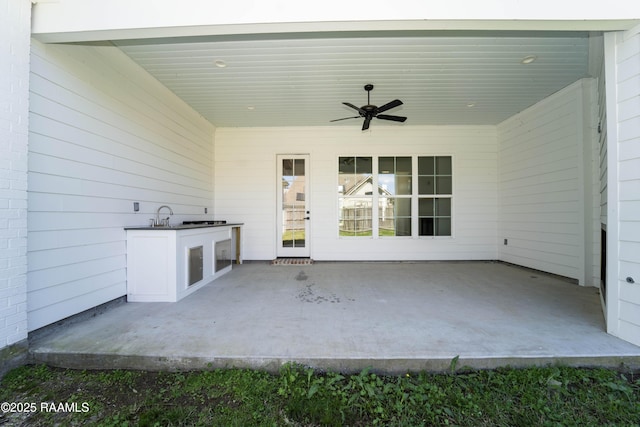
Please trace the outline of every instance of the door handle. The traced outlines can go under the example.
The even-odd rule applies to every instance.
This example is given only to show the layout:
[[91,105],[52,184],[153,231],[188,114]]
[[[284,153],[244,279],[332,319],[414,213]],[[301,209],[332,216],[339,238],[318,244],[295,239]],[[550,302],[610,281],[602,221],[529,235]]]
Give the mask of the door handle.
[[303,219],[308,220],[310,219],[310,217],[306,217]]

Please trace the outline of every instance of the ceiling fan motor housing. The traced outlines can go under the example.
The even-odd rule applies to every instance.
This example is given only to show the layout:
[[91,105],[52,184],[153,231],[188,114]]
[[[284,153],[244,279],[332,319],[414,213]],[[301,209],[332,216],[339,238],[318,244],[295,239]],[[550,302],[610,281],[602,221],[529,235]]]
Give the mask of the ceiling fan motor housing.
[[369,124],[373,118],[376,118],[384,120],[389,120],[397,122],[404,122],[407,117],[382,114],[378,114],[403,104],[401,100],[396,99],[380,107],[371,104],[370,99],[370,91],[374,89],[374,84],[367,84],[363,87],[367,93],[367,105],[359,107],[347,102],[343,102],[343,104],[358,111],[359,116],[352,117],[348,117],[341,119],[331,120],[336,121],[361,117],[365,118],[362,129],[363,131],[369,128]]

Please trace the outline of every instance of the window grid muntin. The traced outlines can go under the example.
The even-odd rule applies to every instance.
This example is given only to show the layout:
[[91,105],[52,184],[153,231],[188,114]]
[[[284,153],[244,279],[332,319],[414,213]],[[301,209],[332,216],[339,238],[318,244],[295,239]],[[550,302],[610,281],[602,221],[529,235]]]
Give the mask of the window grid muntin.
[[396,237],[405,236],[410,237],[412,233],[412,217],[413,173],[412,156],[378,156],[378,217],[378,237]]
[[452,236],[452,195],[453,191],[452,156],[418,156],[418,236],[423,237]]
[[339,226],[338,231],[340,237],[373,237],[373,196],[372,192],[373,184],[373,156],[339,156],[338,201],[338,216]]
[[[373,164],[376,168],[365,169],[371,173],[372,192],[367,195],[367,200],[371,200],[372,205],[365,219],[372,224],[374,233],[363,234],[357,233],[350,235],[374,237],[387,237],[380,232],[380,221],[384,218],[380,210],[380,198],[406,199],[405,209],[401,213],[408,211],[410,215],[396,215],[394,210],[394,237],[404,236],[425,238],[453,237],[453,161],[452,156],[425,156],[413,155],[408,156],[341,156],[339,161],[347,158],[354,159],[357,165],[357,159],[366,159],[365,164]],[[408,194],[387,195],[382,192],[379,185],[379,179],[385,170],[379,162],[384,159],[386,161],[393,160],[394,167],[393,171],[395,176],[399,175],[408,180],[408,186],[412,191]],[[419,179],[425,176],[430,176],[433,180],[433,192],[421,192]],[[431,199],[434,204],[432,216],[420,211],[419,203],[426,199]],[[433,231],[427,235],[421,222],[426,218],[431,218]],[[339,212],[345,200],[355,196],[340,194],[339,201]],[[398,227],[395,221],[396,217],[407,223],[404,230],[397,234],[397,230],[403,230],[402,226]],[[431,169],[425,171],[424,161],[431,162]],[[397,159],[401,159],[407,167],[398,167]],[[401,181],[394,180],[394,184],[402,185]],[[374,212],[374,205],[378,205],[378,211]],[[373,194],[376,187],[378,188],[377,194]],[[436,178],[441,179],[440,183],[436,182]],[[343,170],[339,167],[339,176]],[[394,208],[400,204],[394,203]],[[340,233],[341,238],[346,234]]]

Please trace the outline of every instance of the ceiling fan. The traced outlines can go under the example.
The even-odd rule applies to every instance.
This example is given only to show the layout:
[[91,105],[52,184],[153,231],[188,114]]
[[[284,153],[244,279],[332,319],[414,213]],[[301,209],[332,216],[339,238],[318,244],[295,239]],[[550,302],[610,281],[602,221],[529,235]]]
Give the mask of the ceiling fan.
[[359,107],[347,102],[343,102],[343,104],[358,111],[359,116],[355,116],[332,120],[331,122],[339,121],[349,119],[364,117],[364,121],[362,129],[363,131],[368,129],[371,121],[374,118],[399,122],[403,122],[406,121],[407,117],[391,115],[379,114],[396,107],[402,105],[402,101],[397,99],[378,107],[370,104],[370,91],[374,88],[374,84],[366,84],[364,88],[367,92],[367,105]]

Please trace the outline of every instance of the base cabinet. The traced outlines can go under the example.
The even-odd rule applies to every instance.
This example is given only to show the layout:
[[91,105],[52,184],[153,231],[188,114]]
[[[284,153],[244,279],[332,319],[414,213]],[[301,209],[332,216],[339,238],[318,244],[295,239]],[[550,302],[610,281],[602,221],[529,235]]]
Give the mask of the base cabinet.
[[134,302],[176,302],[231,270],[232,266],[229,255],[231,238],[231,227],[213,227],[215,228],[177,229],[164,230],[152,229],[127,229],[127,300]]

